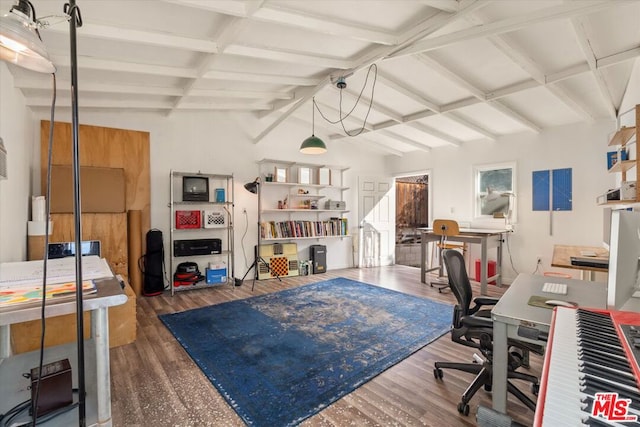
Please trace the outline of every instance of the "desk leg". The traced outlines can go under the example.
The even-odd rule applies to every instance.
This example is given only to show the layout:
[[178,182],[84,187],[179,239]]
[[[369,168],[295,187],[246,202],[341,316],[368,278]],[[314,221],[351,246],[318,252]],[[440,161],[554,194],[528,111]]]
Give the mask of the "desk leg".
[[425,237],[424,234],[421,238],[421,281],[422,283],[426,283],[426,277],[425,279],[426,271],[427,249],[427,242]]
[[112,426],[111,412],[110,381],[109,331],[108,330],[108,307],[103,307],[95,310],[91,311],[91,315],[92,335],[95,341],[97,380],[97,398],[98,426]]
[[487,295],[487,280],[488,270],[487,239],[485,236],[481,240],[481,295]]
[[10,325],[0,325],[0,361],[7,358],[11,356],[10,328]]
[[498,237],[497,254],[497,268],[496,266],[497,274],[496,284],[498,287],[502,287],[502,247],[503,235],[499,235]]
[[493,325],[493,368],[492,391],[492,397],[493,409],[506,414],[507,392],[507,360],[508,356],[507,335],[507,324],[494,320]]

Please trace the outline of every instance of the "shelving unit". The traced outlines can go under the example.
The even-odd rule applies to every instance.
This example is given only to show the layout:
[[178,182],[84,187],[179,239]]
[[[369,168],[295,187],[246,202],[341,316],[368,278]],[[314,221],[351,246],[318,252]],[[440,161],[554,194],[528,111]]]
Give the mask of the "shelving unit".
[[[232,282],[234,261],[234,194],[233,175],[210,174],[170,171],[170,221],[171,227],[169,244],[170,248],[170,257],[171,291],[172,295],[177,291],[224,285]],[[211,274],[212,281],[204,280],[192,285],[175,286],[173,276],[178,265],[183,262],[195,262],[200,272],[206,277],[210,263],[214,264],[216,274]],[[201,178],[207,181],[208,193],[205,197],[200,193],[185,196],[185,180],[192,177]],[[220,246],[213,251],[206,249],[212,239],[219,239]],[[194,247],[196,254],[182,255],[185,247]],[[195,244],[185,243],[195,240]]]
[[[264,159],[258,162],[262,186],[262,193],[260,210],[261,216],[261,233],[262,241],[287,241],[349,237],[347,220],[344,215],[350,211],[345,208],[344,193],[349,187],[344,186],[344,173],[349,167],[291,162],[271,159]],[[327,208],[327,202],[338,202],[335,209]],[[283,182],[277,182],[278,177],[287,180]]]
[[[640,160],[638,156],[637,144],[640,136],[640,105],[636,105],[634,109],[626,111],[635,113],[635,126],[618,126],[618,129],[609,141],[609,146],[617,147],[618,155],[620,159],[620,153],[624,151],[628,152],[628,160],[619,160],[607,171],[610,173],[619,173],[621,184],[628,181],[635,181],[635,198],[630,199],[628,198],[619,200],[605,201],[599,204],[608,206],[640,203],[640,193],[637,184],[640,180]],[[632,172],[635,168],[635,174]],[[633,175],[632,179],[630,175]]]

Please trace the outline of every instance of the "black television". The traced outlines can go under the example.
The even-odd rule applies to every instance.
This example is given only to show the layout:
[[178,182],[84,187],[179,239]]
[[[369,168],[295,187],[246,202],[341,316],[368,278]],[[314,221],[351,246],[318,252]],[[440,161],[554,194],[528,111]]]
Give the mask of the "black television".
[[183,194],[182,201],[200,201],[209,202],[209,181],[208,177],[202,176],[183,176]]

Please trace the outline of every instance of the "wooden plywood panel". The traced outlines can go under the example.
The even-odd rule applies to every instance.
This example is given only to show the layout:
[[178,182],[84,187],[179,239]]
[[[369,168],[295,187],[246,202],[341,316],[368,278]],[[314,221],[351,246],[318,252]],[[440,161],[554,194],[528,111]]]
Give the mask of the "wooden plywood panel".
[[[128,277],[127,217],[127,213],[115,214],[88,214],[82,214],[82,236],[83,240],[101,240],[102,257],[106,259],[115,274],[119,274],[126,278]],[[74,214],[51,214],[54,225],[52,235],[50,239],[51,243],[58,242],[66,242],[75,240],[74,229]]]
[[[125,177],[125,204],[126,210],[141,210],[141,217],[140,238],[143,243],[143,253],[146,231],[151,228],[150,221],[150,136],[148,132],[118,129],[86,125],[79,125],[80,161],[81,166],[91,166],[120,168],[124,169]],[[72,165],[71,136],[71,123],[56,122],[54,128],[54,139],[53,164],[64,165]],[[43,193],[46,187],[48,139],[50,125],[50,121],[41,121],[41,186]],[[88,237],[83,235],[83,239],[87,241]]]

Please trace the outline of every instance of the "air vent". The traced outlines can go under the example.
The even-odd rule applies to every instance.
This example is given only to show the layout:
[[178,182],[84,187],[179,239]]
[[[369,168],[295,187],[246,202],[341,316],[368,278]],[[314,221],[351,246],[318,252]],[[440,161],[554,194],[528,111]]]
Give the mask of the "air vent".
[[8,179],[7,158],[7,152],[2,140],[2,138],[0,138],[0,179]]

